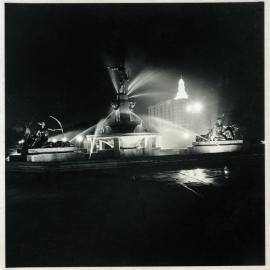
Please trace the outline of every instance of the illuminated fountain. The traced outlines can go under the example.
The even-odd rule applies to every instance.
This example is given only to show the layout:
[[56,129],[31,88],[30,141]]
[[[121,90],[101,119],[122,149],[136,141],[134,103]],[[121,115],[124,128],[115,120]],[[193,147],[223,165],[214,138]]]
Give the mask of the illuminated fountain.
[[97,124],[94,134],[90,135],[86,135],[86,140],[84,140],[84,147],[89,154],[89,157],[96,156],[110,156],[114,157],[129,156],[134,156],[153,155],[155,151],[159,151],[160,141],[160,135],[156,133],[146,132],[143,121],[138,115],[134,113],[135,101],[129,98],[128,93],[128,88],[129,80],[128,75],[124,67],[118,66],[116,67],[109,67],[109,71],[116,91],[116,95],[115,99],[111,104],[112,110],[108,116]]
[[[207,109],[202,102],[195,100],[190,100],[185,88],[185,84],[182,75],[178,83],[178,90],[174,98],[148,107],[148,115],[138,116],[134,111],[136,103],[133,98],[151,94],[157,94],[152,92],[138,93],[138,88],[140,92],[150,80],[156,79],[157,73],[153,72],[143,73],[135,78],[130,84],[129,77],[124,67],[117,66],[108,68],[116,93],[115,97],[111,104],[111,109],[108,115],[96,124],[84,130],[76,131],[64,132],[61,123],[55,117],[49,116],[57,121],[61,129],[61,134],[50,137],[47,144],[38,148],[27,149],[27,153],[22,155],[18,159],[17,155],[11,155],[11,160],[24,160],[34,162],[45,162],[75,160],[117,158],[135,156],[175,156],[211,153],[218,153],[238,151],[242,149],[243,140],[238,138],[233,130],[233,126],[219,126],[215,125],[206,135],[202,135],[200,126],[205,118],[210,119],[206,113]],[[221,139],[216,135],[221,127],[225,129],[222,135],[225,139]],[[231,135],[228,139],[225,131]]]

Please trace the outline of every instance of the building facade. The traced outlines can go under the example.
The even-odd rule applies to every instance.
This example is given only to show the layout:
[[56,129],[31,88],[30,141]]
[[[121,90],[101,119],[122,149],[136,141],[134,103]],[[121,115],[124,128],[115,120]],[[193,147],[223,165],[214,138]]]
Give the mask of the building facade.
[[174,99],[168,100],[164,102],[153,105],[148,107],[148,113],[149,119],[153,119],[153,117],[160,119],[166,120],[180,128],[184,128],[184,129],[196,132],[203,132],[205,129],[205,109],[201,103],[197,101],[192,101],[189,97],[186,91],[185,87],[185,83],[181,75],[181,77],[178,83],[178,90],[176,95]]
[[171,99],[173,100],[168,100],[162,103],[161,103],[154,105],[148,107],[148,115],[150,118],[153,117],[163,119],[168,121],[178,126],[188,129],[194,130],[196,122],[197,117],[198,116],[188,110],[189,103],[189,99]]

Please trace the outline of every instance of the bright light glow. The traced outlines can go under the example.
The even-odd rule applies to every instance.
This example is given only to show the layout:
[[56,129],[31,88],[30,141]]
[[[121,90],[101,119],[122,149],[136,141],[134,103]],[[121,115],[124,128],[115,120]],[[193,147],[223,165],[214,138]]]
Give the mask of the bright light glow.
[[189,112],[194,113],[198,113],[202,111],[203,109],[203,107],[202,103],[198,102],[196,102],[192,104],[188,104],[186,107],[186,111]]
[[199,102],[197,102],[193,104],[193,111],[196,112],[201,112],[202,110],[202,104]]
[[214,184],[214,180],[215,182],[217,175],[218,177],[220,173],[222,176],[222,170],[219,170],[215,173],[217,173],[216,177],[213,177],[211,172],[213,171],[206,169],[201,169],[197,168],[199,169],[185,170],[180,170],[179,173],[178,181],[176,181],[180,184],[181,182],[186,184],[199,183],[205,185]]
[[67,140],[66,136],[65,138],[64,136],[62,139],[62,142],[66,142]]
[[20,144],[23,144],[24,143],[24,139],[21,140],[17,142]]
[[189,137],[189,133],[185,132],[184,134],[183,132],[183,137],[184,139],[188,139]]
[[83,136],[80,135],[75,139],[79,142],[81,142],[83,140]]
[[191,106],[190,104],[186,106],[186,110],[187,112],[191,112],[192,110],[192,104]]
[[56,138],[52,139],[53,144],[54,143],[58,142],[57,141]]
[[188,99],[188,96],[185,90],[185,86],[184,81],[182,78],[183,77],[181,77],[178,83],[178,90],[177,94],[174,99],[176,100],[179,99]]

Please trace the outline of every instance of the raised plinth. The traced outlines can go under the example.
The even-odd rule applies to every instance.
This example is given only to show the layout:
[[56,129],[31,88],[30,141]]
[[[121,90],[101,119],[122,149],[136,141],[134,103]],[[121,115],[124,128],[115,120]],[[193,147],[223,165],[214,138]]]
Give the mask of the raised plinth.
[[44,148],[36,148],[28,149],[27,153],[29,154],[33,154],[50,153],[60,153],[69,152],[73,152],[77,150],[77,147],[48,147]]
[[217,141],[197,142],[193,142],[192,144],[193,146],[188,148],[188,152],[192,154],[198,154],[217,153],[221,153],[232,152],[241,151],[243,148],[243,140],[230,140],[226,141]]
[[81,160],[84,158],[85,154],[80,152],[64,152],[60,153],[47,153],[33,154],[29,154],[26,156],[26,160],[30,162],[46,162],[65,161],[70,161]]
[[223,141],[209,141],[197,142],[193,142],[192,145],[195,146],[211,146],[215,145],[213,146],[220,145],[234,145],[243,144],[243,140],[225,140]]
[[84,155],[81,153],[77,151],[77,147],[49,147],[45,148],[38,148],[28,149],[26,157],[26,160],[30,162],[48,162],[61,161],[76,160],[81,159]]

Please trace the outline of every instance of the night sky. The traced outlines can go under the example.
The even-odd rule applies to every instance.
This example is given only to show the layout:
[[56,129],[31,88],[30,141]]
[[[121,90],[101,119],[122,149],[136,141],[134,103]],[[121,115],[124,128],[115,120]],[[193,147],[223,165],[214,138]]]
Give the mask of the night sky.
[[262,138],[264,118],[264,5],[260,3],[198,4],[20,4],[6,4],[5,17],[6,37],[5,41],[6,69],[6,130],[32,120],[43,121],[50,113],[62,120],[64,126],[68,127],[85,121],[92,125],[107,114],[115,92],[106,67],[107,65],[125,64],[129,69],[131,80],[142,71],[154,70],[163,74],[162,83],[154,82],[146,87],[161,94],[154,97],[138,98],[137,103],[137,113],[146,113],[148,105],[174,97],[176,93],[178,80],[181,73],[184,77],[188,93],[194,97],[204,98],[213,97],[209,102],[218,102],[220,112],[230,113],[233,121],[237,121],[251,130],[256,130],[255,135]]

